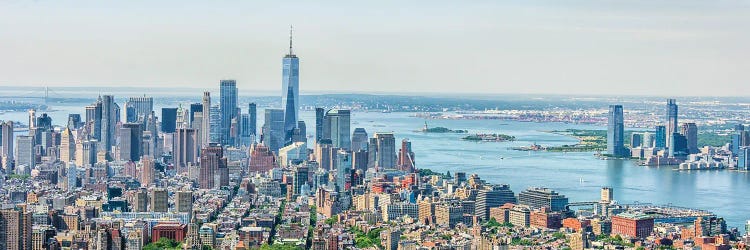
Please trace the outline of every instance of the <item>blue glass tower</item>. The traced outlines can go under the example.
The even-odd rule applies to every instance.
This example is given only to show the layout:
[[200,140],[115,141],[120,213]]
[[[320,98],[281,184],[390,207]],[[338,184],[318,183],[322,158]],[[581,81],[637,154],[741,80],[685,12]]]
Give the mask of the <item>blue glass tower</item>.
[[282,76],[282,107],[284,107],[284,126],[285,134],[289,135],[295,129],[299,118],[298,114],[299,108],[299,58],[293,53],[292,46],[292,31],[290,28],[289,52],[282,60],[283,67]]
[[612,156],[617,157],[624,157],[626,153],[624,146],[624,126],[623,107],[620,105],[610,105],[609,108],[608,121],[607,144],[607,153]]
[[661,125],[655,127],[655,140],[654,147],[659,148],[666,148],[666,140],[667,136],[666,131],[666,127]]
[[220,127],[221,133],[220,138],[220,142],[225,145],[234,145],[234,139],[230,135],[231,121],[237,117],[237,113],[238,91],[235,80],[220,80],[220,101],[221,123]]

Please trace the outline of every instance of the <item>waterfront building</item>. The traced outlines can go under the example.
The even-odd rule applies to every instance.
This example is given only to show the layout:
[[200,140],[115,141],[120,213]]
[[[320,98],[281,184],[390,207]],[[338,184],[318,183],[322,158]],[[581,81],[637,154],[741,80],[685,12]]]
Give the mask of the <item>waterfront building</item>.
[[687,153],[690,154],[694,154],[699,152],[697,144],[698,136],[698,129],[696,124],[694,123],[684,123],[681,127],[681,133],[686,139]]
[[738,150],[737,159],[737,169],[742,170],[750,170],[750,147],[742,147]]
[[662,149],[666,148],[667,144],[666,145],[667,136],[666,127],[661,125],[655,127],[654,146],[656,148]]
[[551,211],[561,211],[565,210],[568,203],[568,198],[558,193],[551,189],[537,187],[533,187],[521,192],[518,196],[518,200],[519,204],[527,205],[534,209],[537,209],[545,207],[550,208]]
[[626,148],[624,146],[624,122],[623,109],[621,105],[610,105],[609,108],[608,120],[607,141],[607,154],[616,157],[622,157],[627,156]]
[[630,145],[631,149],[634,148],[645,146],[645,144],[643,140],[643,134],[637,133],[632,133],[631,136]]
[[666,143],[667,147],[672,145],[670,134],[671,135],[678,132],[678,106],[675,99],[668,99],[666,106],[666,129],[665,134],[667,135],[667,139]]

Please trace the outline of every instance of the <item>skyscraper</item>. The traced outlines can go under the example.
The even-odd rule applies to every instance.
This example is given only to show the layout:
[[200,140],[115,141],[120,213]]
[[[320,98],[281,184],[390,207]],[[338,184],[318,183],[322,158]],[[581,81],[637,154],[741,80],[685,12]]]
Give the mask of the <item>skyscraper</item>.
[[[396,160],[397,160],[396,154],[395,139],[393,133],[374,133],[374,140],[371,140],[370,147],[375,147],[368,150],[374,152],[374,159],[371,157],[368,162],[380,170],[385,169],[392,169],[396,168],[397,164]],[[373,153],[370,153],[372,157]]]
[[193,103],[191,104],[190,105],[189,116],[189,120],[191,127],[195,119],[195,113],[204,111],[203,110],[203,105],[200,103]]
[[139,122],[144,122],[146,118],[153,110],[153,98],[144,96],[142,97],[130,97],[125,106],[126,118],[126,122],[131,123]]
[[101,140],[101,132],[102,110],[102,99],[100,95],[95,102],[91,105],[85,107],[86,112],[85,114],[87,126],[89,126],[89,130],[93,139]]
[[407,172],[407,173],[414,172],[415,168],[414,163],[414,154],[411,148],[411,142],[407,139],[402,139],[401,149],[399,150],[398,161],[398,165],[401,170]]
[[62,163],[67,165],[70,161],[74,160],[75,152],[75,139],[70,129],[66,127],[61,133],[60,140],[61,138],[60,145],[60,160]]
[[135,162],[139,161],[143,151],[142,147],[143,129],[143,125],[140,123],[124,123],[120,129],[119,134],[120,142],[119,149],[120,155],[118,159],[124,161],[131,161]]
[[[13,121],[6,121],[1,123],[0,124],[0,128],[1,132],[0,137],[0,146],[2,146],[2,150],[0,152],[0,157],[5,159],[8,162],[12,162],[14,158],[14,139],[15,141],[14,132],[14,128]],[[7,166],[2,166],[5,167]]]
[[633,148],[639,147],[643,146],[643,134],[637,133],[633,133],[631,134],[630,147]]
[[265,122],[263,126],[263,133],[262,135],[264,143],[269,147],[272,152],[277,153],[279,149],[284,145],[284,111],[280,109],[265,109]]
[[140,170],[141,175],[139,179],[142,187],[147,187],[153,184],[155,177],[155,167],[153,158],[152,158],[148,156],[144,156],[140,161],[140,166],[141,172]]
[[202,149],[200,164],[199,183],[201,189],[212,189],[221,185],[220,180],[217,184],[217,174],[220,174],[220,169],[225,168],[227,163],[226,161],[227,159],[223,157],[223,150],[221,145],[215,144],[211,144],[209,147]]
[[36,157],[34,151],[34,136],[20,135],[16,137],[16,158],[15,156],[16,163],[16,167],[22,165],[26,165],[30,169],[34,168],[36,161]]
[[666,107],[666,133],[667,137],[666,144],[667,147],[671,146],[671,134],[678,132],[678,106],[675,99],[668,99]]
[[72,129],[76,129],[82,126],[81,115],[79,114],[69,114],[68,117],[68,122],[67,127]]
[[666,140],[667,136],[666,131],[666,127],[661,125],[655,127],[655,132],[654,147],[663,149],[666,148]]
[[617,157],[622,157],[626,155],[624,144],[624,124],[623,109],[621,105],[609,105],[608,121],[607,142],[607,153],[612,156]]
[[355,128],[352,134],[351,141],[351,151],[354,152],[367,149],[368,139],[368,135],[365,129],[363,128]]
[[186,167],[191,164],[197,164],[198,150],[200,146],[200,142],[198,140],[198,132],[196,129],[188,128],[181,128],[176,130],[175,136],[173,138],[173,149],[174,165],[179,173],[183,173],[186,171]]
[[168,212],[168,192],[166,189],[162,188],[155,188],[151,190],[150,200],[149,198],[151,212]]
[[325,110],[324,108],[315,108],[316,119],[315,128],[316,133],[315,134],[315,143],[318,143],[322,138],[323,140],[324,131],[323,133],[324,128]]
[[220,80],[220,93],[221,127],[221,133],[220,142],[225,145],[233,145],[234,139],[230,134],[231,123],[233,119],[237,118],[237,113],[238,91],[235,80]]
[[201,144],[201,148],[208,146],[210,139],[210,126],[211,128],[210,119],[210,113],[211,103],[210,92],[207,91],[203,93],[202,104],[202,121],[200,130],[202,143]]
[[283,127],[285,131],[289,131],[295,127],[299,118],[298,114],[299,110],[299,58],[293,53],[292,46],[292,31],[290,28],[289,47],[289,52],[282,60],[282,86],[281,90],[282,100],[282,107],[284,107],[284,123]]
[[239,143],[237,143],[241,146],[249,146],[251,143],[252,132],[250,126],[250,115],[248,114],[241,114],[240,119],[240,134]]
[[681,134],[686,137],[687,145],[687,153],[692,154],[698,153],[697,139],[698,135],[698,129],[696,124],[694,123],[684,123],[681,127]]
[[284,140],[286,145],[290,144],[295,140],[293,139],[296,127],[296,116],[297,110],[295,110],[295,104],[297,101],[294,97],[293,90],[291,86],[289,86],[288,89],[287,97],[285,105],[284,124],[284,128],[285,136]]
[[328,136],[330,137],[325,137],[322,139],[330,139],[334,147],[345,149],[350,149],[351,145],[350,114],[350,110],[338,109],[334,109],[328,111],[325,116],[324,123],[324,136]]
[[476,201],[475,215],[484,220],[489,219],[489,209],[493,207],[498,207],[506,203],[515,203],[516,199],[513,192],[508,184],[504,184],[500,185],[492,185],[484,187],[477,192]]
[[249,131],[251,136],[257,137],[257,106],[255,103],[251,103],[248,105],[249,123]]
[[210,108],[209,115],[210,113],[209,122],[209,143],[221,143],[222,135],[222,114],[219,105],[215,105]]
[[177,126],[177,114],[178,109],[176,108],[162,108],[161,111],[161,129],[160,131],[164,133],[174,133]]
[[334,160],[336,164],[336,188],[339,193],[344,193],[351,189],[351,183],[352,161],[351,154],[347,151],[342,149],[337,151]]
[[106,153],[109,157],[110,155],[111,149],[115,140],[116,115],[114,99],[114,96],[110,95],[104,95],[102,98],[101,133],[100,145],[99,150]]

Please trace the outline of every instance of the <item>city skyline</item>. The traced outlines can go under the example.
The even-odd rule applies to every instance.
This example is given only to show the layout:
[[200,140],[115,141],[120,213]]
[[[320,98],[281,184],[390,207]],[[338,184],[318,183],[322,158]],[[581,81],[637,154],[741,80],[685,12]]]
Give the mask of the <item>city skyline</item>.
[[[21,86],[121,86],[205,87],[219,79],[237,79],[239,89],[277,91],[273,83],[278,82],[277,59],[287,48],[281,45],[287,38],[288,25],[295,25],[295,35],[300,42],[294,49],[305,54],[301,91],[363,92],[376,91],[407,93],[498,93],[647,95],[669,91],[671,96],[705,95],[698,86],[709,85],[716,88],[710,95],[729,96],[748,92],[742,59],[749,52],[742,45],[749,35],[736,24],[746,18],[747,6],[740,3],[707,3],[691,1],[637,2],[610,5],[584,1],[569,6],[539,2],[517,3],[480,2],[455,6],[441,1],[430,5],[384,3],[374,6],[345,4],[323,11],[328,5],[293,4],[290,8],[256,3],[219,4],[210,6],[190,1],[174,12],[165,11],[171,3],[151,3],[89,4],[77,1],[41,2],[28,3],[3,3],[0,18],[8,23],[24,23],[23,28],[10,26],[0,50],[7,60],[0,60],[0,85]],[[218,16],[203,9],[227,8],[233,15]],[[414,19],[403,17],[386,20],[387,13],[401,13]],[[338,17],[352,21],[344,25],[334,21]],[[281,24],[274,15],[289,17]],[[547,14],[545,19],[532,18],[538,13]],[[258,15],[241,15],[244,10]],[[204,23],[193,23],[199,19],[208,21]],[[155,23],[151,28],[144,20]],[[486,78],[487,72],[496,73]]]

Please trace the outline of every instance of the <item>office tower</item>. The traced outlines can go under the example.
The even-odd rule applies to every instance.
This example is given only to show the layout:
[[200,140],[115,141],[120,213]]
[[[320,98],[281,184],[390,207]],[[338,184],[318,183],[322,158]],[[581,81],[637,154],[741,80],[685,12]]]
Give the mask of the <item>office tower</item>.
[[42,129],[42,131],[48,131],[52,129],[52,118],[45,113],[42,114],[42,115],[37,118],[36,119],[35,128]]
[[179,173],[184,173],[189,165],[197,165],[198,154],[200,143],[198,139],[198,130],[191,128],[181,128],[176,130],[172,145],[174,164],[175,167]]
[[306,126],[305,122],[303,121],[298,121],[297,123],[297,127],[293,132],[292,139],[292,143],[296,142],[300,142],[307,143]]
[[177,212],[185,212],[189,213],[192,212],[193,200],[193,192],[191,191],[177,191],[175,201],[175,206],[177,210]]
[[475,215],[479,217],[480,219],[485,220],[489,219],[489,209],[493,207],[498,207],[506,203],[515,203],[516,199],[514,194],[509,185],[505,184],[495,185],[486,186],[481,189],[477,192],[476,200]]
[[643,146],[645,146],[643,140],[643,134],[637,133],[632,133],[631,135],[630,146],[631,148],[635,148]]
[[291,86],[289,86],[287,96],[286,102],[284,104],[286,105],[284,111],[285,112],[284,117],[284,123],[285,139],[284,137],[285,144],[291,144],[294,140],[293,138],[297,123],[296,117],[298,110],[295,110],[296,105],[295,107],[296,99],[292,97],[294,97],[294,91]]
[[161,132],[166,133],[174,133],[177,126],[177,108],[162,108],[161,115]]
[[238,91],[235,80],[220,80],[220,95],[221,129],[220,142],[225,145],[232,145],[233,139],[230,135],[230,131],[231,121],[237,117],[237,113]]
[[282,60],[283,67],[282,74],[282,86],[281,90],[282,100],[282,107],[285,107],[284,112],[284,126],[285,131],[289,131],[295,127],[299,118],[298,114],[299,110],[299,58],[293,53],[292,46],[292,34],[290,29],[289,52]]
[[[13,121],[6,121],[1,123],[0,124],[0,131],[1,129],[0,138],[0,146],[3,148],[0,152],[0,157],[1,157],[7,160],[7,162],[12,162],[14,158],[14,140],[16,139],[14,135],[14,125]],[[7,166],[3,166],[4,168]]]
[[395,138],[393,133],[375,133],[372,141],[371,139],[368,151],[370,156],[368,160],[368,164],[372,167],[379,169],[377,170],[389,169],[393,169],[397,167],[397,162],[395,142]]
[[81,119],[81,115],[79,114],[69,114],[68,116],[68,120],[67,127],[72,129],[76,129],[81,127],[83,124],[82,120]]
[[237,143],[241,146],[249,146],[251,143],[252,133],[250,125],[250,115],[248,114],[241,114],[239,118],[240,118],[240,136],[239,143]]
[[645,148],[649,148],[654,146],[654,134],[653,134],[649,132],[644,132],[643,134],[642,132],[641,145],[641,146]]
[[280,109],[265,109],[265,122],[263,126],[262,136],[264,143],[270,148],[272,152],[277,153],[279,148],[281,148],[284,144],[284,111]]
[[83,167],[87,167],[91,166],[96,162],[97,148],[98,142],[95,140],[87,140],[76,143],[76,154],[75,159],[76,165]]
[[309,195],[307,194],[302,194],[301,192],[303,188],[301,188],[305,185],[308,185],[309,173],[309,169],[306,165],[302,164],[298,165],[293,168],[294,179],[293,177],[293,190],[295,195]]
[[221,143],[222,133],[221,129],[222,121],[222,114],[219,105],[215,105],[211,107],[209,112],[210,116],[209,122],[210,124],[209,131],[209,143]]
[[16,154],[15,158],[16,162],[16,167],[23,165],[27,166],[30,169],[35,167],[36,161],[36,156],[34,150],[34,146],[35,142],[33,136],[20,135],[16,137]]
[[694,123],[684,123],[681,127],[681,134],[686,137],[687,147],[687,153],[692,154],[694,154],[699,152],[697,144],[698,130],[697,125]]
[[315,124],[315,141],[316,143],[320,141],[323,137],[324,131],[323,133],[324,128],[325,110],[324,108],[315,108],[316,121]]
[[368,165],[368,151],[364,150],[360,150],[352,153],[353,170],[361,170],[363,173],[367,171]]
[[124,161],[132,161],[134,162],[139,161],[143,151],[142,146],[143,134],[142,123],[126,123],[121,126],[119,135],[120,141],[119,150],[120,154],[118,159]]
[[141,188],[135,191],[133,202],[134,202],[132,211],[135,212],[148,212],[148,190],[145,188]]
[[[180,128],[188,128],[191,126],[191,122],[190,118],[191,114],[189,109],[183,108],[182,104],[180,104],[177,109],[176,112],[175,129]],[[162,128],[163,126],[164,120],[163,122],[162,120]]]
[[250,133],[253,137],[257,137],[257,107],[256,103],[251,103],[248,105],[249,123],[249,129]]
[[667,147],[671,146],[671,134],[678,132],[678,106],[675,99],[668,99],[666,107],[666,133],[667,137],[666,144]]
[[350,110],[337,109],[333,109],[328,111],[325,116],[324,123],[324,132],[323,130],[324,138],[322,139],[330,139],[334,147],[346,149],[350,149],[351,145],[350,114]]
[[656,126],[655,129],[654,147],[659,148],[666,148],[666,140],[667,136],[666,132],[666,128],[667,127],[659,125],[661,126]]
[[414,154],[411,148],[411,142],[407,139],[402,139],[401,149],[399,150],[398,161],[398,165],[401,170],[410,173],[415,171],[415,167]]
[[668,148],[668,152],[670,157],[679,158],[687,156],[688,152],[687,143],[687,138],[681,134],[679,133],[673,133],[669,140],[671,144]]
[[227,167],[226,158],[223,157],[223,150],[221,145],[215,144],[211,144],[209,147],[202,149],[201,156],[200,164],[199,183],[201,189],[213,189],[222,183],[217,183],[216,180],[217,174],[221,175],[219,170]]
[[147,187],[153,184],[155,179],[155,166],[154,159],[148,156],[144,156],[140,161],[139,166],[140,164],[140,172],[141,174],[140,179],[141,187]]
[[203,105],[200,103],[192,103],[191,105],[190,103],[189,117],[189,121],[191,125],[192,127],[192,125],[195,120],[195,113],[202,112],[203,112]]
[[334,159],[336,167],[336,188],[339,193],[343,193],[351,189],[351,177],[352,163],[351,154],[345,150],[341,149],[337,151]]
[[92,138],[99,140],[101,140],[101,132],[102,110],[102,101],[103,101],[100,95],[95,102],[91,105],[85,107],[86,113],[85,112],[86,119],[86,123],[89,128]]
[[126,115],[126,122],[131,123],[144,122],[146,118],[153,110],[153,97],[146,97],[145,95],[142,97],[130,97],[125,105]]
[[75,139],[70,129],[71,128],[66,128],[61,132],[60,151],[60,160],[63,164],[67,164],[74,160],[75,152]]
[[352,152],[356,152],[362,150],[367,150],[368,139],[368,135],[365,129],[363,128],[355,128],[352,134],[351,139],[351,150]]
[[115,140],[115,132],[116,118],[115,109],[114,96],[110,95],[104,95],[102,98],[102,105],[101,128],[101,135],[99,151],[105,152],[109,156],[112,149],[113,144]]
[[565,210],[568,203],[568,198],[562,195],[551,189],[545,188],[532,187],[519,193],[518,198],[518,203],[523,205],[527,205],[534,209],[538,209],[543,207],[547,207],[552,211],[561,211]]
[[737,169],[740,170],[746,170],[744,171],[750,170],[750,147],[744,146],[739,148],[737,155]]
[[623,109],[621,105],[609,105],[608,121],[607,142],[607,153],[612,156],[617,157],[624,157],[626,154],[624,146],[624,124]]
[[168,212],[168,193],[166,189],[160,188],[155,188],[151,190],[151,192],[149,202],[151,212]]

